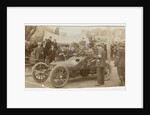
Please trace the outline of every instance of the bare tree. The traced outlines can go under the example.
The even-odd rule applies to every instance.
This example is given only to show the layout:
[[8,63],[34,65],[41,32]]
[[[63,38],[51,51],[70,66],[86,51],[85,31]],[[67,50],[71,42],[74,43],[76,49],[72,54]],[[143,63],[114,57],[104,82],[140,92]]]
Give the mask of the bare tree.
[[29,41],[32,35],[35,33],[37,26],[25,26],[25,40]]

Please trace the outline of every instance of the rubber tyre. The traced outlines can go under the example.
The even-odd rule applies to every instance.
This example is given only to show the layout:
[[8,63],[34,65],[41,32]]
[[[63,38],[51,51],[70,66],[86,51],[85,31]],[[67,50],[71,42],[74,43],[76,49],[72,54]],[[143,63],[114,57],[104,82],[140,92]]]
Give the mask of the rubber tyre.
[[[69,78],[69,71],[68,71],[67,67],[64,66],[62,64],[61,66],[59,65],[59,66],[56,66],[52,69],[49,76],[50,82],[55,88],[60,88],[65,86],[68,81]],[[60,72],[59,73],[55,72],[61,69],[65,71],[65,76],[61,76],[62,78],[59,78],[60,77],[60,75],[57,76],[57,74],[60,74]],[[56,77],[58,77],[57,79],[60,79],[60,81],[59,82],[62,81],[63,78],[65,78],[65,81],[62,84],[57,84],[57,83],[55,83],[55,81],[54,81]],[[58,81],[57,82],[58,82]]]
[[39,83],[44,82],[46,79],[47,81],[48,75],[44,75],[46,76],[42,79],[37,78],[35,74],[35,72],[36,68],[40,65],[45,66],[45,68],[47,68],[48,70],[48,68],[47,64],[43,63],[44,62],[40,62],[36,64],[32,67],[32,76],[35,81]]

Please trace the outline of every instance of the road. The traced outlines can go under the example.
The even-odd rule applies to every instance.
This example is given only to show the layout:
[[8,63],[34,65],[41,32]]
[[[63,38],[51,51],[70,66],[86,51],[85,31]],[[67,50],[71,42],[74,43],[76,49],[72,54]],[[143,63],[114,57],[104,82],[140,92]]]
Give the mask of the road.
[[[63,88],[87,88],[98,87],[100,86],[95,86],[95,85],[97,82],[96,76],[92,75],[87,76],[89,77],[84,78],[80,77],[72,79],[71,78]],[[45,82],[41,83],[37,83],[36,80],[35,82],[31,75],[31,70],[28,74],[28,76],[26,73],[25,80],[25,88],[55,88],[50,84],[49,79],[49,77]],[[116,67],[112,67],[112,74],[111,78],[107,81],[105,81],[105,83],[103,87],[110,87],[119,86],[120,80],[119,82],[119,78],[117,74],[117,69]]]

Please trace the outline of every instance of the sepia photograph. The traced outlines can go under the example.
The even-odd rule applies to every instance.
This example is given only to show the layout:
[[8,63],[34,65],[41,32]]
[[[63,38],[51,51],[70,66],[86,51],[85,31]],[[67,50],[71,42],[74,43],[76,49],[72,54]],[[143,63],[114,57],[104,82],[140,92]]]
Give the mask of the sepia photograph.
[[119,25],[99,25],[101,24],[94,25],[90,24],[84,25],[58,25],[27,25],[26,23],[25,28],[25,88],[85,88],[118,87],[125,87],[125,28],[125,24]]

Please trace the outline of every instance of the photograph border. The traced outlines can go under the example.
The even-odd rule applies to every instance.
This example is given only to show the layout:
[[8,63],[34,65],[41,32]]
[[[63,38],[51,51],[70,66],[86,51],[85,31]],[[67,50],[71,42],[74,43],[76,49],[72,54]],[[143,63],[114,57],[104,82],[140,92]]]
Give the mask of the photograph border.
[[[59,27],[100,27],[98,28],[103,27],[111,27],[109,28],[114,27],[112,28],[117,27],[124,27],[125,29],[125,33],[124,38],[125,36],[125,42],[126,40],[126,23],[24,23],[24,26],[49,26],[54,27],[58,26]],[[25,91],[35,91],[33,90],[37,91],[40,90],[38,91],[45,90],[45,91],[50,90],[59,91],[72,90],[72,89],[76,91],[80,91],[81,90],[86,91],[90,91],[99,89],[101,92],[101,90],[104,91],[102,90],[113,91],[126,91],[126,82],[124,87],[123,85],[123,87],[118,85],[119,86],[108,86],[99,88],[95,86],[96,87],[83,87],[79,88],[78,86],[78,88],[74,87],[68,88],[63,88],[63,87],[59,89],[57,88],[52,88],[44,87],[47,89],[43,89],[42,85],[41,88],[31,88],[33,87],[27,88],[25,86]],[[50,77],[46,78],[49,79],[49,78]]]

